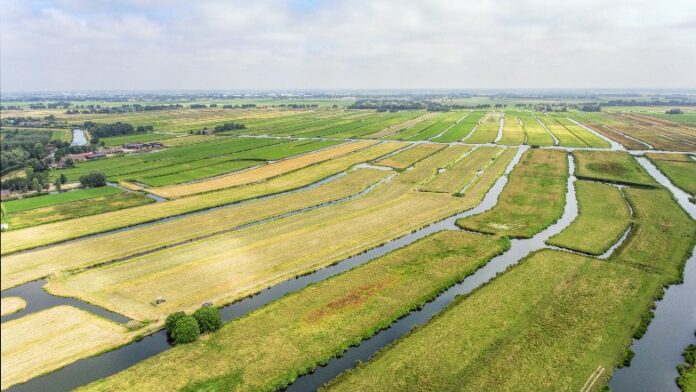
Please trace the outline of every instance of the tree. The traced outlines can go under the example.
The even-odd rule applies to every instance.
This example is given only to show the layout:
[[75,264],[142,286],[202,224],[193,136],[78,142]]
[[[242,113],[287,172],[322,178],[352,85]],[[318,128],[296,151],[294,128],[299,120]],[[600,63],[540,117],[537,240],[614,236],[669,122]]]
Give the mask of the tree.
[[106,178],[104,174],[99,171],[94,170],[89,173],[80,177],[79,180],[82,185],[86,187],[100,187],[106,185]]
[[186,316],[184,312],[176,312],[171,314],[166,318],[165,323],[165,327],[169,336],[172,337],[173,332],[176,321],[182,317]]
[[210,332],[218,330],[222,324],[222,319],[218,308],[211,306],[205,306],[195,311],[193,316],[197,321],[199,325],[201,334],[202,333]]
[[66,157],[64,164],[65,167],[71,168],[75,166],[73,158],[69,158],[71,157],[67,158]]
[[66,176],[64,175],[66,174],[61,174],[59,178],[61,184],[63,184],[67,183],[68,180]]
[[32,180],[31,185],[31,189],[38,192],[38,190],[39,192],[42,188],[41,184],[38,178],[34,177]]
[[60,178],[57,178],[54,183],[56,190],[60,193],[62,190],[62,184]]
[[200,334],[200,330],[197,320],[192,316],[185,315],[178,318],[174,323],[174,324],[171,336],[175,344],[189,343],[197,340]]

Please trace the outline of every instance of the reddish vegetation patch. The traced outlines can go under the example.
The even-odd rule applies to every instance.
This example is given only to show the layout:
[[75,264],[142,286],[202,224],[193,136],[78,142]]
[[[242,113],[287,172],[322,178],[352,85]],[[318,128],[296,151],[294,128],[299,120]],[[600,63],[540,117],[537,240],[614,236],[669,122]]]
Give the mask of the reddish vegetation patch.
[[330,302],[321,308],[311,312],[305,317],[305,321],[312,323],[317,322],[333,314],[338,313],[344,309],[357,307],[363,304],[381,290],[387,287],[391,283],[390,279],[386,279],[378,283],[374,283],[358,287],[345,294],[345,295]]

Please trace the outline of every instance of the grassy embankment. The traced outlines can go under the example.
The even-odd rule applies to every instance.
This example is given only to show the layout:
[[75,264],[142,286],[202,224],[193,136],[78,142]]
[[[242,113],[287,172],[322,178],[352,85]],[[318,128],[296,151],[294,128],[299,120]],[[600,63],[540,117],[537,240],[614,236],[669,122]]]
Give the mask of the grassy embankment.
[[572,153],[576,161],[577,167],[576,176],[580,179],[594,180],[620,184],[648,187],[653,187],[658,185],[655,181],[638,163],[630,154],[621,152],[591,151],[576,151]]
[[58,222],[15,231],[2,233],[2,254],[54,243],[84,236],[134,225],[168,217],[206,209],[217,206],[299,188],[315,182],[348,169],[353,165],[378,158],[404,146],[399,142],[379,145],[353,152],[347,152],[342,156],[338,157],[260,182],[165,202],[102,214],[88,218],[79,218],[63,222]]
[[519,238],[529,238],[558,219],[562,214],[565,201],[566,182],[568,175],[568,163],[566,154],[560,151],[531,149],[524,154],[520,162],[511,175],[508,183],[500,196],[497,204],[493,209],[481,214],[458,220],[457,225],[465,229],[504,236]]
[[[175,348],[140,363],[121,373],[87,386],[84,390],[186,390],[272,390],[288,384],[298,375],[305,373],[344,351],[435,296],[444,289],[476,270],[506,245],[504,241],[476,234],[456,232],[441,232],[352,270],[289,295],[226,325],[219,331],[200,342]],[[232,362],[224,358],[236,358]]]
[[70,306],[58,306],[3,323],[1,327],[2,388],[5,389],[14,384],[22,382],[59,368],[75,361],[104,351],[125,343],[131,338],[125,327]]
[[155,249],[179,242],[235,228],[242,225],[343,198],[356,194],[389,175],[386,171],[363,169],[352,172],[331,182],[312,189],[291,193],[211,211],[204,214],[196,214],[178,219],[74,242],[70,242],[25,253],[3,256],[1,285],[3,289],[46,276],[62,272],[73,271],[122,258],[136,253]]
[[620,190],[616,187],[610,185],[583,181],[577,181],[576,190],[579,207],[579,216],[565,229],[560,233],[550,238],[546,243],[593,255],[600,255],[610,248],[621,236],[631,224],[630,210]]
[[685,350],[683,354],[684,362],[678,366],[679,377],[677,379],[677,383],[683,392],[696,392],[696,344],[690,344]]

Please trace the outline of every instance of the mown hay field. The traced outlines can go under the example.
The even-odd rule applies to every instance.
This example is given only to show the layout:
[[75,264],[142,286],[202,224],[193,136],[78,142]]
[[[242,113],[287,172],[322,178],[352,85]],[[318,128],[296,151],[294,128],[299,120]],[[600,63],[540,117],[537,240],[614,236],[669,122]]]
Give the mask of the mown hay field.
[[[174,310],[190,309],[207,301],[224,304],[296,275],[322,267],[405,234],[417,228],[473,206],[478,203],[497,177],[484,177],[462,197],[414,191],[415,186],[408,177],[419,173],[431,173],[440,163],[438,155],[447,153],[447,149],[416,164],[416,169],[403,173],[362,198],[225,234],[178,247],[80,273],[51,280],[46,287],[50,292],[60,295],[76,296],[138,319],[157,319]],[[155,306],[149,303],[158,296],[167,297],[167,303]],[[398,180],[400,176],[406,177],[405,181]]]
[[160,247],[230,229],[246,224],[354,195],[388,176],[389,172],[366,169],[359,169],[328,183],[312,189],[240,204],[142,227],[124,231],[119,231],[106,235],[57,245],[29,252],[3,256],[1,281],[3,289],[43,277],[84,268]]
[[357,164],[376,159],[404,147],[403,143],[394,142],[380,144],[320,163],[262,182],[159,203],[106,213],[87,218],[80,218],[2,233],[2,255],[9,253],[93,234],[121,228],[218,206],[262,196],[296,189],[313,183],[346,170]]
[[125,327],[70,306],[58,306],[17,319],[2,323],[1,328],[2,374],[2,388],[5,389],[14,384],[22,382],[51,371],[82,358],[97,354],[127,342],[130,338]]

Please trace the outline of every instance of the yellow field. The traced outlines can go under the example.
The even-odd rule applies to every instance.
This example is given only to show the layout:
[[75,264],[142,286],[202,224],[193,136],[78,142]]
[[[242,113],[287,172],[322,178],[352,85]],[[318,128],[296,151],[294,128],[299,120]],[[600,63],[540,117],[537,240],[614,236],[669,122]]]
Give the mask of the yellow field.
[[429,112],[415,118],[396,124],[390,126],[379,131],[365,136],[365,138],[380,138],[394,134],[400,131],[414,126],[422,122],[430,119],[437,116],[437,113]]
[[499,144],[510,145],[519,145],[525,143],[525,132],[519,119],[517,116],[507,113],[504,118],[504,123],[503,134]]
[[405,146],[403,142],[391,142],[380,144],[351,154],[314,165],[259,183],[158,203],[81,218],[32,227],[8,232],[2,232],[0,246],[3,254],[54,243],[95,233],[121,228],[215,206],[253,198],[268,194],[286,191],[307,185],[347,169],[356,164],[378,158]]
[[4,316],[15,313],[23,309],[26,305],[26,301],[19,297],[5,297],[0,300],[0,315]]
[[129,338],[125,328],[109,321],[70,306],[58,306],[1,324],[1,385],[3,390],[12,385],[51,371],[82,358],[94,355],[127,342]]
[[444,145],[432,144],[420,144],[401,152],[376,162],[374,164],[391,167],[397,169],[405,169],[417,162],[438,151],[444,147]]
[[454,194],[462,190],[465,185],[475,177],[477,170],[482,168],[502,150],[501,148],[489,147],[480,147],[436,176],[430,181],[420,188],[422,191],[448,193]]
[[239,172],[224,176],[192,183],[150,189],[150,192],[166,198],[175,198],[237,186],[262,181],[324,161],[345,155],[360,149],[368,147],[377,142],[371,141],[360,141],[344,144],[334,147],[279,161],[253,169]]
[[54,274],[87,267],[169,244],[224,230],[315,205],[347,197],[355,194],[389,175],[389,172],[372,169],[359,169],[331,182],[309,190],[281,195],[274,197],[211,211],[157,224],[88,239],[53,246],[34,251],[5,256],[0,267],[2,271],[0,281],[3,289]]
[[[454,197],[446,194],[418,192],[413,191],[419,182],[411,177],[415,173],[430,175],[442,162],[442,156],[452,159],[458,156],[448,148],[420,162],[415,169],[403,173],[363,198],[214,237],[187,245],[76,274],[51,280],[45,288],[55,294],[79,297],[137,319],[161,319],[164,315],[177,310],[192,310],[208,300],[218,304],[227,303],[289,278],[327,265],[405,234],[419,227],[476,205],[501,172],[485,176],[462,197]],[[155,307],[149,303],[158,296],[164,296],[168,301]]]

